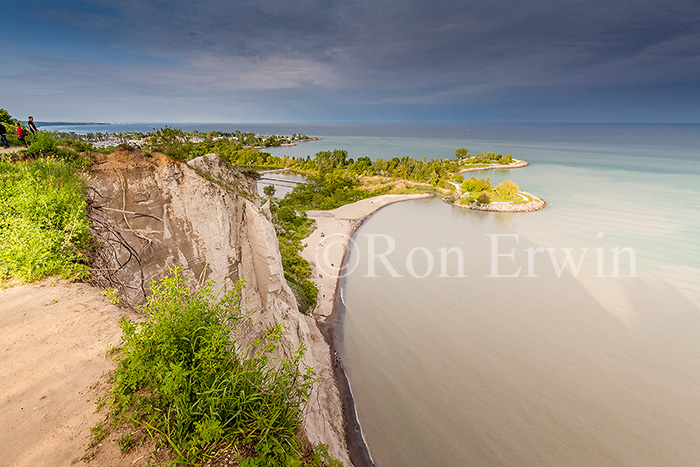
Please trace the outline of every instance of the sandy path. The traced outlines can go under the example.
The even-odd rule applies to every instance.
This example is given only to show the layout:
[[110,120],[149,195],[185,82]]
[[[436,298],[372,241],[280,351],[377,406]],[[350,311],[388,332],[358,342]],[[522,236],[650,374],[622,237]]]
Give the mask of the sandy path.
[[302,257],[311,263],[313,270],[311,280],[316,283],[319,289],[319,294],[314,314],[325,316],[330,316],[333,310],[333,301],[338,281],[339,271],[343,257],[355,228],[366,218],[383,207],[396,202],[433,196],[427,194],[383,195],[363,200],[328,211],[307,211],[308,217],[316,220],[316,230],[303,241],[306,245],[302,252]]
[[16,152],[26,148],[23,146],[18,146],[14,147],[6,148],[5,149],[0,142],[0,154],[8,154]]
[[73,460],[83,456],[86,445],[91,438],[90,429],[105,416],[95,413],[97,392],[91,388],[104,373],[113,369],[114,363],[106,355],[107,347],[119,344],[119,319],[128,313],[110,304],[97,288],[84,284],[68,284],[45,281],[41,284],[17,286],[0,291],[0,407],[0,466],[69,466]]

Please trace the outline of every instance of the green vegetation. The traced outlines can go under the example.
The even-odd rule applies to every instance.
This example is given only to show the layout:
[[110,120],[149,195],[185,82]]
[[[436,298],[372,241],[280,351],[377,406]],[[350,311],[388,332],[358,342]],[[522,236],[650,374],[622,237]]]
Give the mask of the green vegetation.
[[[83,154],[61,147],[51,135],[39,131],[31,141],[29,148],[19,151],[23,161],[13,163],[6,159],[0,160],[0,280],[14,278],[22,282],[32,282],[54,274],[69,280],[85,278],[88,274],[86,251],[93,246],[84,198],[85,184],[79,172],[90,165],[89,154]],[[7,125],[14,125],[16,121],[4,109],[0,109],[0,120]]]
[[464,192],[481,192],[490,189],[491,185],[490,178],[488,177],[485,179],[477,179],[473,176],[469,179],[464,181],[461,187]]
[[487,204],[491,202],[491,198],[487,192],[481,192],[476,199],[478,204]]
[[15,119],[9,114],[7,110],[0,108],[0,122],[5,128],[7,132],[7,140],[11,147],[24,146],[22,142],[17,139],[16,124],[20,121]]
[[121,301],[121,298],[117,289],[112,287],[108,287],[103,290],[103,295],[109,300],[111,304],[115,305],[119,305]]
[[[8,125],[10,128],[16,124],[16,120],[12,118],[8,111],[2,108],[0,108],[0,123],[2,123],[6,128],[7,130]],[[8,128],[8,132],[9,134],[9,130]]]
[[463,148],[458,148],[455,153],[455,158],[463,165],[467,165],[470,167],[484,167],[494,165],[504,165],[511,164],[513,161],[512,153],[505,156],[501,154],[490,152],[482,153],[475,155],[470,155],[467,149]]
[[298,211],[288,203],[282,206],[275,199],[271,204],[271,211],[273,215],[273,221],[277,233],[284,274],[287,281],[294,291],[298,302],[299,310],[307,315],[316,303],[318,292],[316,285],[310,279],[312,270],[308,261],[301,257],[301,252],[303,248],[302,240],[308,236],[313,230],[314,224],[313,220],[309,219],[304,211]]
[[468,157],[469,153],[468,149],[464,148],[458,148],[455,152],[455,158],[458,159],[464,159]]
[[299,348],[291,358],[277,360],[272,357],[282,330],[280,324],[248,349],[231,337],[238,321],[242,319],[241,302],[242,281],[220,299],[212,294],[212,284],[203,285],[197,293],[190,290],[177,268],[166,278],[150,286],[152,294],[143,310],[148,320],[139,323],[124,319],[122,323],[122,346],[113,378],[108,419],[111,425],[137,429],[137,435],[121,441],[123,451],[138,441],[137,436],[149,437],[157,447],[169,447],[179,464],[200,463],[219,449],[232,446],[240,453],[248,454],[242,466],[304,466],[339,465],[320,447],[314,455],[307,443],[300,438],[302,412],[315,376],[310,369],[303,373],[298,368],[304,348]]
[[81,251],[92,246],[84,196],[85,184],[76,171],[75,166],[68,162],[52,159],[38,159],[38,160],[14,163],[0,161],[0,280],[12,277],[24,282],[34,281],[55,274],[70,280],[86,277],[88,273],[87,258]]
[[310,176],[308,183],[298,185],[281,201],[281,205],[304,211],[311,209],[316,210],[325,210],[332,209],[372,196],[369,192],[358,189],[359,183],[358,178],[339,169],[316,176]]
[[468,204],[475,201],[479,204],[487,204],[491,202],[512,202],[519,203],[532,200],[527,196],[527,200],[515,199],[519,190],[519,186],[510,180],[503,181],[495,187],[492,187],[489,177],[479,179],[472,177],[464,181],[461,187],[463,194],[457,202],[463,205]]
[[263,187],[263,192],[268,198],[272,198],[275,195],[276,189],[274,185],[267,185]]
[[495,191],[499,197],[509,201],[513,199],[519,190],[519,186],[510,180],[505,180],[495,187]]

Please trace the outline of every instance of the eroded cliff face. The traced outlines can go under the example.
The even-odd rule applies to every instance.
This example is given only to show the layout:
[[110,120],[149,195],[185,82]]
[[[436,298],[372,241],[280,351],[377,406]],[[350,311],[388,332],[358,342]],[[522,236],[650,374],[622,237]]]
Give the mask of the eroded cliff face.
[[185,164],[160,154],[150,155],[139,149],[100,157],[92,170],[89,182],[90,214],[97,234],[104,245],[95,261],[94,274],[102,286],[115,287],[131,306],[144,304],[149,281],[163,278],[171,267],[182,266],[184,276],[195,286],[203,281],[213,280],[219,290],[227,291],[239,278],[245,278],[244,308],[252,318],[239,328],[239,338],[250,343],[281,322],[285,327],[278,349],[280,355],[290,356],[302,344],[306,349],[301,365],[312,367],[321,380],[314,386],[305,415],[304,427],[310,442],[329,444],[329,452],[349,466],[341,403],[333,375],[330,351],[313,318],[302,315],[298,310],[295,298],[284,277],[274,227],[255,202],[256,182],[228,166],[216,155],[203,156]]

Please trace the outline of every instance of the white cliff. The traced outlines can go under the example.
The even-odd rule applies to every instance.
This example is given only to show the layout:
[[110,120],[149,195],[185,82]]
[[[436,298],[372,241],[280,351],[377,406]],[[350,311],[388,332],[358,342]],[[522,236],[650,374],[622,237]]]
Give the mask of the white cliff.
[[144,302],[149,281],[163,278],[171,267],[180,266],[193,287],[212,279],[220,290],[228,290],[238,279],[245,278],[244,308],[252,318],[238,331],[240,339],[251,342],[277,324],[284,324],[284,332],[278,348],[280,355],[290,356],[301,344],[305,349],[302,366],[312,367],[321,380],[315,384],[305,413],[304,428],[310,442],[328,444],[330,453],[349,466],[341,402],[334,378],[330,351],[313,318],[300,314],[294,296],[284,277],[274,226],[258,205],[254,180],[229,167],[216,155],[203,156],[186,164],[159,154],[151,155],[137,149],[100,157],[93,168],[90,179],[91,217],[103,247],[95,261],[95,274],[102,286],[116,287],[129,304],[136,307]]

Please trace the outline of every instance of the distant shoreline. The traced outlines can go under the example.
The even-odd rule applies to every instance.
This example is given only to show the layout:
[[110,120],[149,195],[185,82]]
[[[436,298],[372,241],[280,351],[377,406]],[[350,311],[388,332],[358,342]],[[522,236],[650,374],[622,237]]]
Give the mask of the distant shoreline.
[[52,122],[36,121],[35,123],[39,126],[66,126],[89,125],[103,125],[105,126],[112,125],[112,123],[102,122]]

